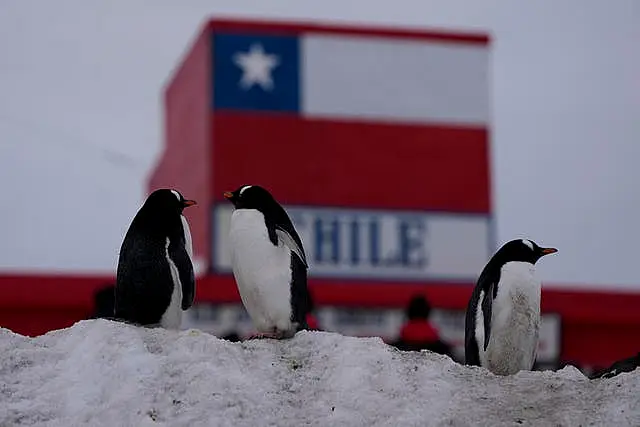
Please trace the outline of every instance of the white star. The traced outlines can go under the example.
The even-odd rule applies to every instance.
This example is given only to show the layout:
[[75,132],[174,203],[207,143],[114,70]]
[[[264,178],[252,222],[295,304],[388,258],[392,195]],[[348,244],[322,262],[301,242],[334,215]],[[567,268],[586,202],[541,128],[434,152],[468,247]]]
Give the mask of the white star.
[[274,86],[272,76],[273,69],[280,64],[277,55],[271,54],[266,54],[261,44],[252,44],[248,53],[243,52],[237,53],[233,56],[233,60],[236,65],[242,69],[242,77],[239,84],[244,90],[248,90],[255,84],[260,85],[263,89],[268,91],[272,90]]

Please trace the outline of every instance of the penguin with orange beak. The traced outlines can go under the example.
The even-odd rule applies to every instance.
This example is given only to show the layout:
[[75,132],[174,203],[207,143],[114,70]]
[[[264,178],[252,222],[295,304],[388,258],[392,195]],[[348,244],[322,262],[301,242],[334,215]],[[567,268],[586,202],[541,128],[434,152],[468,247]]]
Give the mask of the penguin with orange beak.
[[258,332],[253,338],[265,338],[282,339],[291,338],[297,331],[308,328],[306,317],[312,307],[307,284],[307,274],[308,264],[302,242],[291,220],[285,210],[265,188],[255,185],[243,185],[234,191],[224,193],[224,197],[232,203],[235,208],[231,218],[229,238],[233,272],[242,301]]
[[527,239],[516,239],[504,244],[489,261],[481,273],[467,307],[465,323],[465,352],[466,364],[485,367],[496,375],[510,375],[522,370],[531,370],[536,360],[540,323],[541,282],[535,271],[535,264],[541,257],[558,252],[556,248],[544,248]]
[[183,214],[184,209],[197,204],[192,200],[185,199],[179,191],[170,189],[159,189],[150,194],[134,218],[126,234],[121,247],[118,263],[115,293],[115,318],[142,326],[158,326],[169,329],[179,329],[181,325],[182,313],[193,305],[195,294],[195,278],[192,260],[192,240],[189,225]]

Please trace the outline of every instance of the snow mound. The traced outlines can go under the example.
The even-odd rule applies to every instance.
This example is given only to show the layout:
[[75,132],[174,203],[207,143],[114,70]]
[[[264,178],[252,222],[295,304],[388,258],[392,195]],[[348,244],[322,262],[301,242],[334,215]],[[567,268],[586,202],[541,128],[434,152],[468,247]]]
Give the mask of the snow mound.
[[427,352],[415,353],[397,351],[377,338],[354,338],[332,333],[303,331],[288,341],[260,340],[232,343],[197,330],[177,331],[141,328],[105,320],[91,320],[35,338],[28,338],[0,328],[0,426],[29,425],[64,426],[298,426],[483,426],[580,426],[640,426],[640,370],[604,380],[589,380],[571,366],[556,372],[523,372],[510,377],[498,377],[483,369],[460,366],[446,357]]

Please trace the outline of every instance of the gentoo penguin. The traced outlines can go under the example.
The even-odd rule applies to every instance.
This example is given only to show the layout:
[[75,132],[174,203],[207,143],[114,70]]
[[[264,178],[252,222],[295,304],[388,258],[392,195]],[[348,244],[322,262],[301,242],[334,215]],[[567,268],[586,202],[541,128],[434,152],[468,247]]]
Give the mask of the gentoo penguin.
[[635,370],[640,367],[640,351],[636,355],[623,359],[617,361],[607,368],[594,373],[590,377],[590,379],[605,378],[611,378],[625,372],[631,372]]
[[115,294],[115,317],[128,322],[148,326],[159,326],[169,329],[179,329],[182,317],[182,310],[187,310],[193,303],[195,295],[195,280],[192,259],[192,243],[190,231],[186,218],[182,215],[183,209],[196,204],[194,200],[186,200],[179,191],[168,189],[159,189],[150,194],[134,218],[126,234],[121,247],[118,264]]
[[517,239],[504,244],[494,255],[482,271],[468,303],[465,321],[465,352],[466,364],[485,367],[496,375],[510,375],[522,370],[531,370],[536,358],[539,331],[541,282],[535,275],[535,263],[543,256],[557,252],[556,248],[542,248],[529,239]]
[[229,237],[233,272],[242,301],[258,332],[253,338],[291,338],[298,330],[307,329],[306,316],[310,308],[310,300],[307,284],[307,272],[308,266],[302,242],[285,210],[265,188],[255,185],[244,185],[232,192],[225,192],[223,196],[235,206],[231,219]]

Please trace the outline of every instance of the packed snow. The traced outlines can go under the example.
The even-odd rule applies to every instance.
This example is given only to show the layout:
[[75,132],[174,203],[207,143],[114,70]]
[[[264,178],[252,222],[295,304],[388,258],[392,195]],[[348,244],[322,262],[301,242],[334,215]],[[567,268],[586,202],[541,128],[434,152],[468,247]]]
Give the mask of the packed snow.
[[640,426],[640,369],[608,379],[589,380],[571,365],[557,372],[523,372],[507,377],[496,376],[482,368],[462,366],[443,356],[428,352],[401,352],[375,338],[348,337],[333,333],[302,331],[290,340],[256,340],[229,342],[195,329],[176,331],[144,328],[100,319],[80,321],[71,327],[34,338],[22,336],[0,328],[0,426],[29,425],[64,426],[298,426],[513,426]]

